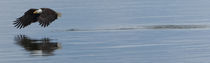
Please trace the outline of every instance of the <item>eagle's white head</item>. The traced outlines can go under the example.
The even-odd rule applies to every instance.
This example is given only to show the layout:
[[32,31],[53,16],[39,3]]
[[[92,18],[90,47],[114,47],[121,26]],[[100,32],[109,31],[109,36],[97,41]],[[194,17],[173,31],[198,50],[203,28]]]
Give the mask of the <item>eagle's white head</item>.
[[33,12],[34,14],[38,14],[42,13],[42,9],[39,9]]

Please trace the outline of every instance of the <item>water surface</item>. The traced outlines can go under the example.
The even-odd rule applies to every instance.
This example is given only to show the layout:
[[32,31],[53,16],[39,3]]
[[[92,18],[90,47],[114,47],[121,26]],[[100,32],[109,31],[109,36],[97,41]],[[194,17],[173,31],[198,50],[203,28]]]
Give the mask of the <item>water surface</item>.
[[[210,1],[204,0],[145,0],[42,0],[21,0],[23,1],[15,0],[0,0],[0,20],[1,18],[0,25],[0,62],[3,63],[60,63],[58,62],[67,63],[136,63],[210,63],[210,42],[209,44],[210,36]],[[38,23],[35,23],[23,29],[16,29],[12,24],[15,19],[23,15],[25,11],[31,8],[40,8],[43,7],[51,8],[57,11],[62,13],[62,17],[52,23],[49,27],[43,28],[38,25]]]

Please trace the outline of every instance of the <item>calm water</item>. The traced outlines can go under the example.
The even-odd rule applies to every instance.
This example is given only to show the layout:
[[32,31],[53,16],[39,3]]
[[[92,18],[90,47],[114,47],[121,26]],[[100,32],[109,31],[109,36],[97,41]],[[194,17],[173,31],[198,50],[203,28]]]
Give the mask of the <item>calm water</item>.
[[[206,0],[20,0],[0,0],[0,20],[0,63],[69,63],[210,63],[210,12],[210,1]],[[31,25],[23,29],[17,29],[13,27],[12,22],[17,18],[23,15],[24,12],[31,8],[39,8],[42,7],[46,7],[51,8],[57,11],[62,13],[62,17],[52,23],[49,27],[45,28],[40,27],[37,23]]]

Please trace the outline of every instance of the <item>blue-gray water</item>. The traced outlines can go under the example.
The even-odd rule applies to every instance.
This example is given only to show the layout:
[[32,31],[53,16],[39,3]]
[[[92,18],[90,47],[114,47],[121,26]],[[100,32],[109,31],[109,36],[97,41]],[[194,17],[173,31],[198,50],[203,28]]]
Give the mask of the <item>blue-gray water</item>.
[[[206,0],[0,0],[0,30],[0,63],[210,63],[210,11],[210,1]],[[23,15],[25,11],[31,8],[40,8],[42,7],[52,8],[57,11],[62,13],[62,17],[52,23],[49,27],[43,28],[38,25],[38,23],[35,23],[23,29],[18,29],[14,28],[12,24],[15,19]]]

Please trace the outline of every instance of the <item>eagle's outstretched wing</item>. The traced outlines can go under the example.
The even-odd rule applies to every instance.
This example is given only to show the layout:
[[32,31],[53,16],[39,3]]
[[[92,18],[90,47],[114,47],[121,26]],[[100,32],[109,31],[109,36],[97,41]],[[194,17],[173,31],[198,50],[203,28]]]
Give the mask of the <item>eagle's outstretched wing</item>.
[[36,18],[39,16],[32,13],[38,9],[28,9],[30,10],[26,11],[22,17],[15,19],[17,20],[13,22],[15,23],[13,23],[15,27],[19,28],[20,29],[25,27],[29,25],[33,22],[35,22],[39,19]]
[[42,9],[42,13],[40,15],[38,19],[39,23],[42,27],[46,27],[47,26],[51,23],[56,19],[57,19],[57,15],[58,16],[56,12],[51,9],[47,8],[40,8]]

